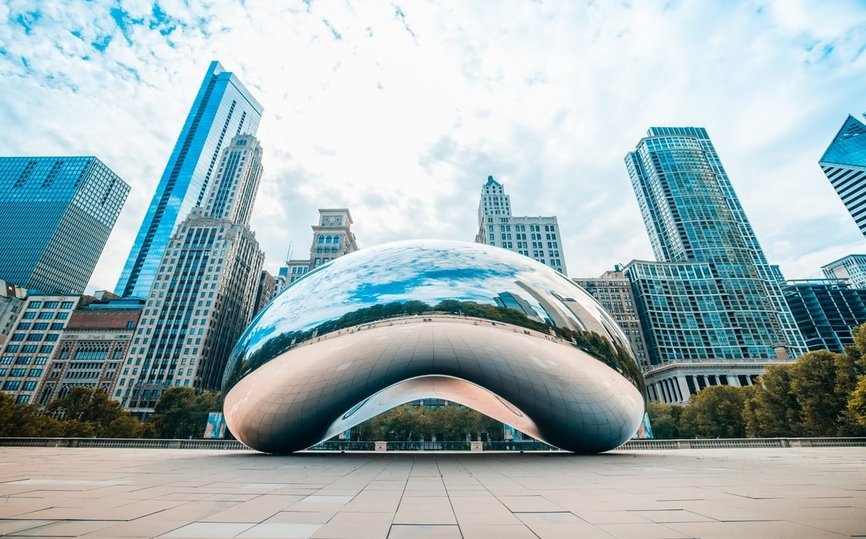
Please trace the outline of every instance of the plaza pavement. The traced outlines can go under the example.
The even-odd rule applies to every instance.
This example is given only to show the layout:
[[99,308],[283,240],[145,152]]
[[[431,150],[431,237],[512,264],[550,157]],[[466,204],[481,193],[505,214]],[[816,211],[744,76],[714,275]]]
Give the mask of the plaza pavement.
[[346,454],[303,453],[290,456],[269,456],[247,451],[209,451],[160,449],[0,448],[0,535],[23,537],[83,537],[264,538],[544,538],[825,537],[866,536],[866,447],[837,448],[719,449],[656,451],[619,451],[601,455],[484,453]]

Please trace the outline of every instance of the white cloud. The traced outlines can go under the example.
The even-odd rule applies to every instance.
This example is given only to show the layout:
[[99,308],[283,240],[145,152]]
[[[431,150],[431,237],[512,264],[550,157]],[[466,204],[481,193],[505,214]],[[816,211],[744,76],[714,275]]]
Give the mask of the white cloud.
[[362,247],[397,239],[428,237],[473,240],[480,188],[489,173],[504,182],[517,214],[558,215],[571,275],[597,275],[617,262],[653,258],[622,159],[651,125],[698,125],[707,127],[768,257],[791,278],[817,275],[819,265],[851,251],[865,251],[862,238],[815,163],[848,113],[864,111],[866,53],[866,8],[859,2],[636,3],[431,2],[394,5],[381,3],[175,2],[122,2],[122,28],[112,15],[113,2],[0,4],[0,114],[0,153],[7,155],[96,154],[134,187],[91,282],[91,287],[112,289],[209,61],[217,58],[243,81],[266,107],[259,134],[265,149],[265,173],[252,225],[267,254],[267,267],[275,271],[290,241],[299,255],[307,251],[317,207],[350,206]]

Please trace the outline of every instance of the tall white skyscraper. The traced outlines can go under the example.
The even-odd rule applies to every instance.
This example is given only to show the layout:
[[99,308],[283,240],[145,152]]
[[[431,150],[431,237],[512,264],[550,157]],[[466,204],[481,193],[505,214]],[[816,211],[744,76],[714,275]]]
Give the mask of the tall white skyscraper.
[[478,210],[478,231],[475,242],[501,247],[532,258],[553,268],[566,275],[565,257],[563,253],[560,233],[556,216],[512,216],[510,196],[505,193],[503,185],[496,181],[493,176],[489,176],[483,187]]

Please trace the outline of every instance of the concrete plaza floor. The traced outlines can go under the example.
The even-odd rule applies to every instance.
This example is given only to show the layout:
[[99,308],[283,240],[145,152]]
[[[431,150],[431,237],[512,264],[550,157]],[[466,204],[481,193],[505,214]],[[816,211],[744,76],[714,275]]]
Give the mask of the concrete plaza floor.
[[866,536],[866,448],[716,449],[660,451],[620,451],[597,456],[562,454],[332,454],[308,453],[289,456],[268,456],[252,452],[140,449],[0,448],[0,535],[27,537],[87,537],[394,538],[542,538],[615,537],[664,538],[703,537],[818,537]]

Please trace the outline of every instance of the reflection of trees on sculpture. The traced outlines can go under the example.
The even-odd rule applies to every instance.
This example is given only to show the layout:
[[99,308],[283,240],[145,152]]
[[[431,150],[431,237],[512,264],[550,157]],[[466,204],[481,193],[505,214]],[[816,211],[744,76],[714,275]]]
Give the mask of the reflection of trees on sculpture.
[[527,328],[541,333],[554,335],[568,341],[623,375],[645,395],[645,382],[639,367],[627,349],[594,332],[551,326],[530,319],[523,313],[511,308],[468,301],[444,300],[433,306],[421,301],[395,302],[363,308],[345,314],[338,319],[325,322],[305,331],[295,331],[282,334],[270,339],[245,361],[237,361],[224,387],[225,393],[245,375],[293,347],[315,338],[319,338],[336,331],[400,317],[429,314],[453,314],[505,323]]
[[417,440],[464,441],[468,439],[488,441],[501,441],[503,437],[503,427],[501,423],[469,408],[459,405],[449,405],[434,408],[411,404],[405,404],[391,409],[360,424],[354,431],[353,439],[369,441],[410,441]]

